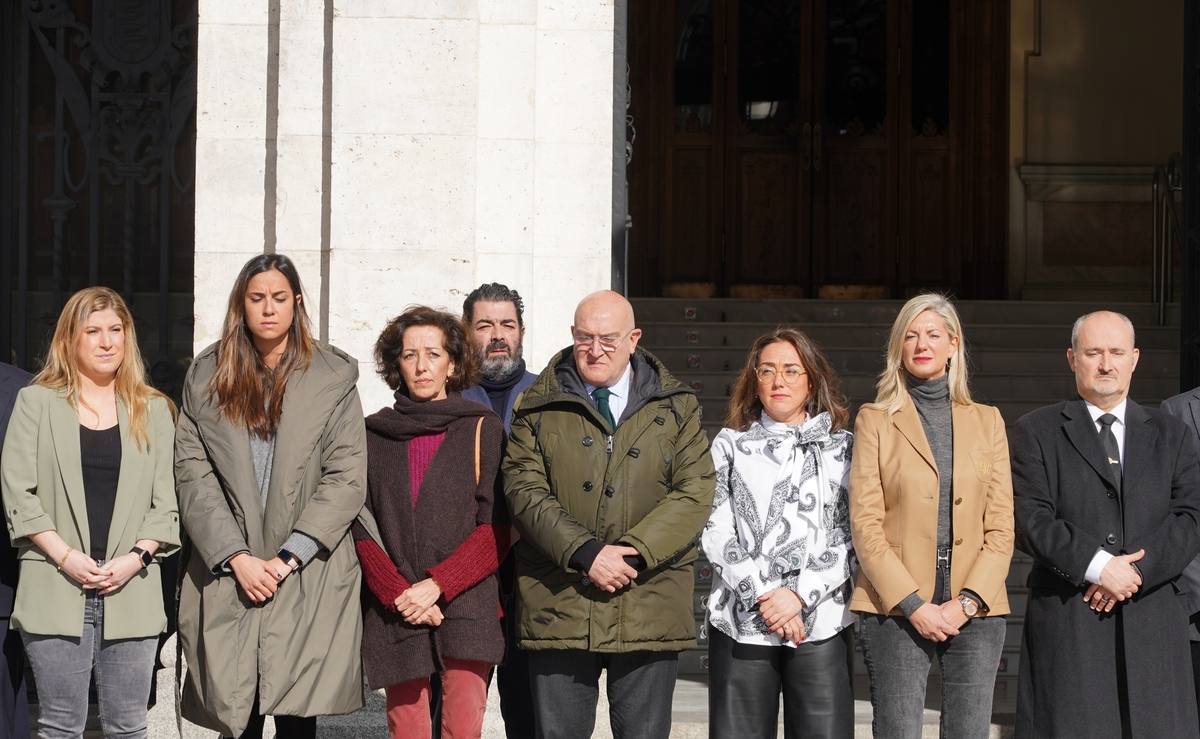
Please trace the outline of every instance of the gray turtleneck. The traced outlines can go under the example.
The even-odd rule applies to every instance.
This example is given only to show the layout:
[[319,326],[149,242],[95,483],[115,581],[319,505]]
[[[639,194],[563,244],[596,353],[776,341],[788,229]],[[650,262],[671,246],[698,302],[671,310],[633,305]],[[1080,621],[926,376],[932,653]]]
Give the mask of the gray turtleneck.
[[[907,380],[910,396],[917,411],[938,470],[939,480],[937,535],[936,542],[939,549],[949,548],[951,540],[951,520],[953,469],[953,434],[951,404],[948,385],[948,373],[936,379],[921,380],[908,375]],[[916,592],[900,602],[899,607],[906,617],[911,616],[924,602]],[[939,572],[932,601],[939,605],[945,601],[943,594],[945,585]]]

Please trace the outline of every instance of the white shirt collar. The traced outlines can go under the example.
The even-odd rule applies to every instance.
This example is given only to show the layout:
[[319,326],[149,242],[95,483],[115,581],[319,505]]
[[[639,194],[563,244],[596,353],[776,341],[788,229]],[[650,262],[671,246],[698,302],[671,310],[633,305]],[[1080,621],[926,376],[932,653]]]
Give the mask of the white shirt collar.
[[[612,395],[627,400],[628,398],[631,381],[631,369],[632,361],[626,367],[624,372],[617,382],[608,387]],[[593,392],[598,386],[592,385],[585,382],[584,385],[586,391],[590,397]]]
[[1085,405],[1094,423],[1099,427],[1099,418],[1106,413],[1110,413],[1116,417],[1118,422],[1121,426],[1125,425],[1125,417],[1127,401],[1127,396],[1116,406],[1110,411],[1105,411],[1085,400]]

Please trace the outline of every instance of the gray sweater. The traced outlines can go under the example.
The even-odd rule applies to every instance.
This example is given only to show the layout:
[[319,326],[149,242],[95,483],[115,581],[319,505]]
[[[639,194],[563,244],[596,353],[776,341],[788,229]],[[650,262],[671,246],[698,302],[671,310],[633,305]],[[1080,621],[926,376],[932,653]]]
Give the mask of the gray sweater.
[[[951,516],[953,473],[953,433],[951,404],[948,385],[948,373],[938,378],[924,381],[907,375],[910,396],[919,415],[924,432],[934,457],[939,476],[938,518],[937,525],[937,548],[949,548],[951,540]],[[900,602],[899,607],[906,616],[910,616],[925,602],[915,592]],[[940,572],[936,580],[933,602],[939,605],[945,601],[943,579]]]

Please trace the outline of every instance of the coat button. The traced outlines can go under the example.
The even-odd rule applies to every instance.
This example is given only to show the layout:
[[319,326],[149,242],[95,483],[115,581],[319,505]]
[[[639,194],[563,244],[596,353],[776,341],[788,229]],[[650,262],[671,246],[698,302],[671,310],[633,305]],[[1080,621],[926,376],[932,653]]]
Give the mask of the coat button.
[[611,498],[615,493],[615,489],[610,485],[605,486],[605,495]]
[[959,538],[954,541],[954,545],[957,546],[961,546],[963,542],[964,541],[960,538]]
[[585,447],[590,447],[594,442],[593,438],[589,436],[583,438],[582,443]]
[[1115,534],[1110,533],[1106,539],[1107,543],[1111,545],[1116,543],[1117,539]]
[[1114,492],[1110,490],[1110,491],[1107,492],[1107,496],[1109,499],[1113,499],[1116,497]]
[[640,451],[637,447],[629,449],[628,454],[631,457],[636,458],[640,455]]
[[588,492],[592,491],[593,487],[593,483],[590,481],[585,481],[582,486],[584,491]]
[[956,505],[961,505],[963,499],[960,497],[954,501],[955,506]]

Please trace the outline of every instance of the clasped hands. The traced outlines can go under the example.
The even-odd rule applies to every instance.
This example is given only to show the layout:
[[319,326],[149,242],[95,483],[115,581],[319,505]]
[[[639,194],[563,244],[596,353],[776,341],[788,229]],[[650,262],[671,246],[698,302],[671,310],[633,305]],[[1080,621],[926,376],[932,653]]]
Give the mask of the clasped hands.
[[437,603],[443,592],[440,586],[431,578],[427,578],[412,585],[395,599],[396,610],[409,624],[420,625],[439,626],[443,620],[443,615]]
[[623,558],[627,556],[639,556],[640,552],[633,546],[619,545],[605,545],[597,555],[587,573],[588,580],[606,592],[613,593],[627,585],[638,576],[638,570],[627,564]]
[[143,566],[140,557],[132,552],[116,557],[100,565],[84,553],[77,550],[70,550],[60,568],[82,586],[83,590],[97,590],[100,595],[107,595],[113,593],[129,581]]
[[292,573],[292,567],[277,556],[269,560],[262,560],[246,552],[242,552],[234,556],[227,562],[239,585],[253,603],[263,603],[273,596],[286,577]]
[[783,639],[799,645],[806,637],[803,621],[800,615],[805,603],[794,591],[784,587],[778,587],[758,597],[758,611],[771,632],[775,633]]
[[1145,553],[1143,549],[1131,554],[1114,556],[1105,566],[1100,575],[1100,583],[1090,585],[1083,597],[1089,608],[1096,612],[1110,612],[1117,603],[1132,597],[1138,590],[1142,582],[1141,575],[1132,564],[1141,559]]
[[958,599],[950,599],[939,605],[927,602],[920,606],[909,618],[909,622],[923,638],[937,642],[942,642],[958,634],[962,626],[966,624],[968,618],[961,604]]

